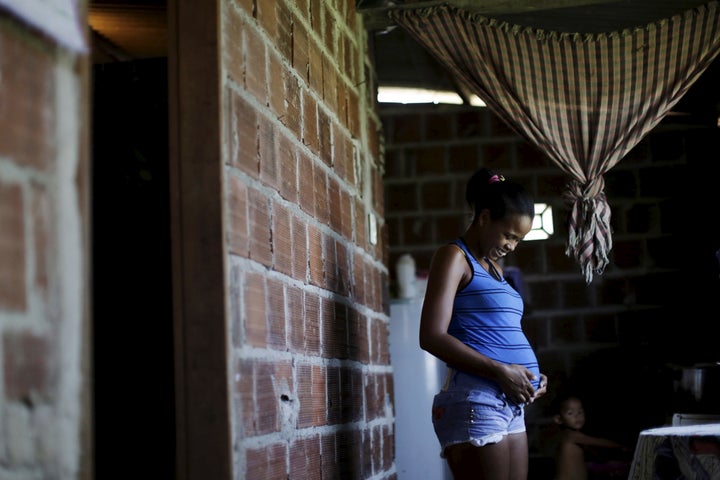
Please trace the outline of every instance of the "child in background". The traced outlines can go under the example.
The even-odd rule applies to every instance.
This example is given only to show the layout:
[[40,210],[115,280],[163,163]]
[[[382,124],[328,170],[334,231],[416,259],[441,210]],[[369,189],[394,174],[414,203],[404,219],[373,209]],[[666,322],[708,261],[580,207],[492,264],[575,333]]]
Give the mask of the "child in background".
[[[630,451],[626,446],[609,439],[596,437],[586,434],[581,431],[585,424],[585,414],[581,400],[577,396],[570,395],[560,399],[556,413],[553,418],[558,429],[552,438],[556,470],[555,480],[586,480],[606,478],[628,478],[631,457],[627,456]],[[621,460],[612,460],[613,456],[617,458],[627,457]]]

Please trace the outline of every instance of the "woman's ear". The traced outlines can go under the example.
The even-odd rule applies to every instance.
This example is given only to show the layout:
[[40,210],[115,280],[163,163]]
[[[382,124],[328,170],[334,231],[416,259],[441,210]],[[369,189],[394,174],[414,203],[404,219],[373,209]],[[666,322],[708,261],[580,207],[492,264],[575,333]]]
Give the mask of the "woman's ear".
[[489,223],[491,219],[489,209],[486,208],[481,210],[478,216],[478,223],[481,227]]

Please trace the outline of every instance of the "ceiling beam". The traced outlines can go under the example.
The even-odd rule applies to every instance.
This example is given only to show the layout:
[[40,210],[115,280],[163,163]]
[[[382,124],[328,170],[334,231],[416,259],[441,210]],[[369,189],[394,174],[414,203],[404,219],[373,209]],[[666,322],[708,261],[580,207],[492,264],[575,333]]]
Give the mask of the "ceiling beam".
[[434,0],[406,1],[398,4],[390,0],[356,0],[356,10],[363,15],[366,29],[375,30],[386,28],[394,24],[388,13],[393,10],[423,8],[449,4],[471,12],[486,15],[511,14],[517,14],[562,8],[580,7],[590,5],[616,3],[622,0],[454,0],[450,1]]

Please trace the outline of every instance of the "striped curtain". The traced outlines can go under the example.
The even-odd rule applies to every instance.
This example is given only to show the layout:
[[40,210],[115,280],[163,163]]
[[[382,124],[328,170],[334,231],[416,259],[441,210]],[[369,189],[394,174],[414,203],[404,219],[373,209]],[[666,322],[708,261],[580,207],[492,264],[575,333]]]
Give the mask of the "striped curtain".
[[612,245],[610,209],[605,196],[603,174],[615,165],[669,112],[717,55],[720,44],[720,16],[717,2],[713,1],[680,14],[639,28],[604,34],[586,34],[551,32],[501,22],[448,5],[411,9],[396,9],[390,12],[391,18],[442,63],[457,81],[476,94],[511,127],[542,151],[570,177],[564,196],[570,207],[566,253],[576,259],[588,284],[605,270]]

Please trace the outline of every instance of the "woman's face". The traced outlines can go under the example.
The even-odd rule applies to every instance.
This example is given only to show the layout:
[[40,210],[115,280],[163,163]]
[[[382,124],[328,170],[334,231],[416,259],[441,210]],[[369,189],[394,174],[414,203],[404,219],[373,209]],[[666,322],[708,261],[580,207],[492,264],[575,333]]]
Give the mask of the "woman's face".
[[528,215],[516,214],[503,219],[487,221],[483,237],[485,248],[485,256],[495,261],[497,261],[515,249],[519,243],[532,228],[532,219]]

